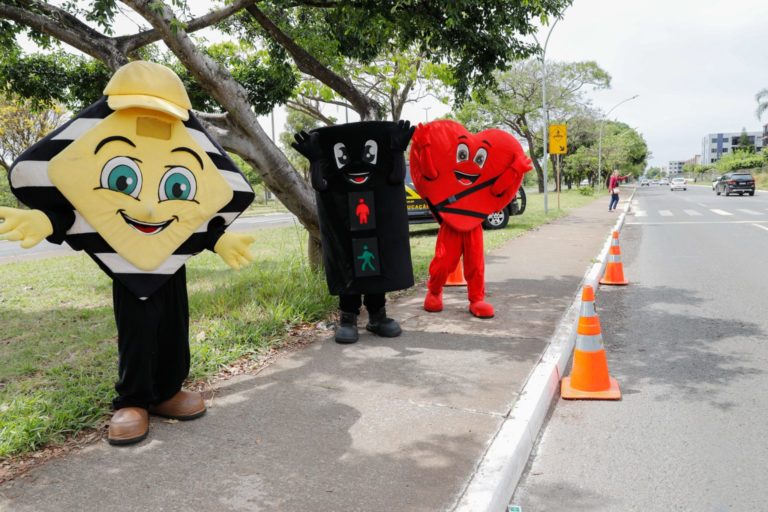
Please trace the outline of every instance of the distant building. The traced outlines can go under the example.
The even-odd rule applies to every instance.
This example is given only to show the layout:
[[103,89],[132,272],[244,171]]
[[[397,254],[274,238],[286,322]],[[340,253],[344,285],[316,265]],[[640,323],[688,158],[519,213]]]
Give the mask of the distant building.
[[670,161],[668,167],[669,171],[668,172],[669,176],[681,175],[683,172],[683,167],[686,162],[684,161]]
[[[716,162],[724,155],[739,149],[739,143],[742,132],[732,132],[730,133],[720,133],[708,134],[702,141],[702,164],[710,164]],[[760,152],[766,145],[766,131],[765,127],[763,132],[747,132],[750,145],[754,146],[756,152]]]
[[765,124],[763,128],[763,147],[768,147],[768,124]]

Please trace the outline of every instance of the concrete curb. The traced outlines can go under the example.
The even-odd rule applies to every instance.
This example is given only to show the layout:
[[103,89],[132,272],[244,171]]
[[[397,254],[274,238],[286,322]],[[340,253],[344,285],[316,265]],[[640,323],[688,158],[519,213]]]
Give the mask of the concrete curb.
[[[583,285],[591,285],[597,290],[599,280],[603,272],[611,241],[610,233],[604,245],[593,264],[588,269],[571,304],[559,322],[546,350],[530,374],[517,401],[494,437],[453,512],[496,512],[505,511],[521,477],[548,412],[558,394],[559,383],[573,352],[581,303],[580,291]],[[635,191],[633,191],[612,231],[620,231],[630,208]]]

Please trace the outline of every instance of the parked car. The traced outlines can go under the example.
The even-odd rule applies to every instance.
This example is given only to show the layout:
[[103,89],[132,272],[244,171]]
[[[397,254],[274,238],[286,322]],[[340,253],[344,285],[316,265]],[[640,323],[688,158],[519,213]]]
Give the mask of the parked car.
[[654,179],[655,180],[651,180],[651,185],[658,185],[659,183],[659,181]]
[[671,191],[680,190],[687,190],[685,178],[673,178],[670,183],[670,189]]
[[[425,200],[421,198],[414,188],[408,163],[406,163],[406,176],[405,189],[409,223],[413,224],[435,222],[436,221]],[[517,194],[507,206],[501,210],[490,214],[482,223],[482,227],[487,230],[502,229],[507,226],[511,216],[520,215],[524,213],[526,206],[526,195],[522,185],[518,190]]]
[[715,193],[719,195],[723,194],[727,196],[733,193],[737,193],[741,196],[747,193],[752,197],[755,193],[755,181],[751,173],[744,171],[737,171],[722,175],[717,182],[715,186]]
[[720,176],[719,176],[715,178],[714,178],[711,185],[712,185],[712,190],[714,191],[717,184],[720,178]]
[[589,179],[586,178],[582,180],[581,181],[579,184],[580,187],[589,186],[590,184]]
[[641,178],[640,181],[640,186],[650,186],[650,182],[649,180],[645,178]]
[[663,178],[659,180],[659,185],[666,185],[668,186],[670,184],[668,179],[667,178]]

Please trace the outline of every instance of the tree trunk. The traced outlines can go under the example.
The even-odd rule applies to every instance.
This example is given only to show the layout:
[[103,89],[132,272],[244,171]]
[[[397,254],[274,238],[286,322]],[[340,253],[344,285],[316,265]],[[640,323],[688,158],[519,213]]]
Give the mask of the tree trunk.
[[228,70],[199,50],[183,29],[172,29],[173,12],[166,5],[146,0],[128,0],[124,2],[142,15],[162,36],[163,40],[180,61],[192,74],[201,87],[213,97],[229,114],[215,118],[208,118],[209,122],[215,122],[219,129],[215,132],[224,146],[240,156],[260,173],[266,185],[312,234],[319,234],[319,226],[312,189],[295,170],[285,156],[261,128],[248,100],[246,91],[234,80]]
[[322,249],[321,239],[309,232],[308,237],[307,254],[310,267],[314,270],[318,271],[323,268]]
[[532,163],[534,167],[537,177],[538,185],[538,192],[543,194],[544,190],[544,179],[543,170],[541,165],[537,158],[533,157],[535,145],[534,145],[533,134],[529,130],[525,130],[524,136],[528,144],[529,150],[531,157]]

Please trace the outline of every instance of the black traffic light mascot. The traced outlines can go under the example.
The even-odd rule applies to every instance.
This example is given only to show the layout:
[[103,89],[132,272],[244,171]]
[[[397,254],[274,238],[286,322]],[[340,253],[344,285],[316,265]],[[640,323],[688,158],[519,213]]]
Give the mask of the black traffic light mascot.
[[386,315],[385,292],[408,288],[414,284],[410,251],[408,222],[404,188],[405,166],[404,152],[414,131],[407,121],[394,122],[370,121],[331,126],[297,134],[293,146],[309,160],[312,184],[316,192],[325,270],[329,292],[339,296],[340,320],[334,339],[341,344],[358,342],[357,317],[364,302],[370,316],[366,329],[380,336],[393,337],[400,335],[401,329],[397,322]]
[[411,174],[416,190],[426,201],[440,225],[436,245],[435,255],[429,267],[428,289],[423,308],[431,313],[443,310],[442,292],[448,276],[455,269],[463,255],[463,268],[468,287],[469,309],[472,315],[481,318],[494,317],[494,307],[485,301],[484,260],[482,222],[489,214],[502,209],[512,200],[521,184],[524,174],[531,169],[531,163],[517,140],[510,134],[498,129],[488,129],[473,135],[459,123],[449,120],[439,120],[417,127],[410,153]]
[[32,210],[0,208],[0,238],[21,242],[21,247],[30,248],[44,239],[60,244],[65,240],[73,249],[85,251],[113,280],[114,310],[118,332],[119,378],[115,386],[118,396],[113,402],[115,412],[109,424],[108,441],[115,445],[136,443],[148,436],[149,414],[185,420],[194,419],[205,413],[205,404],[200,394],[181,390],[190,366],[188,327],[189,318],[185,268],[186,259],[208,248],[236,270],[253,259],[248,248],[254,238],[224,230],[253,201],[253,190],[233,162],[190,113],[191,103],[180,79],[166,66],[137,60],[118,69],[105,88],[105,96],[23,153],[14,163],[9,174],[12,192]]

